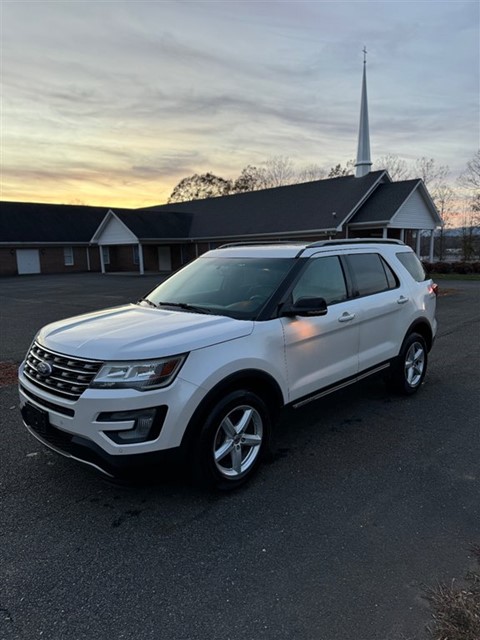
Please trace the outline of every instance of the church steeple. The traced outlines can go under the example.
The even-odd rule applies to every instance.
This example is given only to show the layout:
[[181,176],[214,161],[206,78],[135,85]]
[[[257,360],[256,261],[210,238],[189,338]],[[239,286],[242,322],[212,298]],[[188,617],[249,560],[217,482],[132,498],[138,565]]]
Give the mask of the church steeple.
[[364,57],[361,103],[360,120],[359,126],[358,141],[357,156],[355,166],[355,175],[357,178],[367,175],[370,171],[372,164],[370,156],[370,146],[369,131],[368,108],[366,78],[366,57],[367,51],[365,47],[363,48]]

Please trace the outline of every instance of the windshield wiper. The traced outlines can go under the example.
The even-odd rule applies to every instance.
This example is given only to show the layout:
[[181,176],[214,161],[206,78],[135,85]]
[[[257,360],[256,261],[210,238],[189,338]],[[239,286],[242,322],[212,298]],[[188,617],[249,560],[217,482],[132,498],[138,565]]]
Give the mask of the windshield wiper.
[[207,308],[193,305],[187,303],[179,302],[170,302],[162,301],[157,303],[159,307],[160,306],[166,306],[177,307],[184,310],[198,313],[207,314],[212,314],[211,310]]
[[158,308],[157,305],[147,298],[145,297],[139,299],[136,304],[140,304],[141,302],[145,302],[151,306],[155,308]]

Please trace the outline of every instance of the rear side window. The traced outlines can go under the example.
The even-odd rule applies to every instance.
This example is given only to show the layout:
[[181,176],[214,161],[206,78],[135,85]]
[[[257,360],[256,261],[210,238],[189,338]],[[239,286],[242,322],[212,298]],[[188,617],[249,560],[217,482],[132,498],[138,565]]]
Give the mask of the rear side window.
[[364,296],[396,288],[399,282],[391,269],[381,257],[381,256],[375,253],[368,254],[357,254],[348,256],[348,260],[356,286],[356,293],[360,296]]
[[426,280],[427,278],[425,271],[421,262],[418,258],[415,253],[411,252],[400,252],[395,254],[401,263],[408,271],[413,278],[418,282]]

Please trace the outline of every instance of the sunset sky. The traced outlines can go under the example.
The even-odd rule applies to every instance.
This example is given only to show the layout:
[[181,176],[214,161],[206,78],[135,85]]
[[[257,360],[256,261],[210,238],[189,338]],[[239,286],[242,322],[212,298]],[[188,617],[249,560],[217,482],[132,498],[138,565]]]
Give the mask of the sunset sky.
[[423,155],[450,166],[453,181],[479,147],[479,77],[480,33],[479,2],[469,1],[416,0],[412,2],[238,1],[195,2],[89,1],[5,1],[1,2],[2,80],[1,199],[9,200],[137,207],[163,203],[181,177],[209,170],[225,178],[235,178],[246,164],[260,165],[273,156],[287,156],[299,167],[313,163],[328,167],[355,157],[364,43],[369,51],[367,65],[372,160],[391,152],[409,162]]

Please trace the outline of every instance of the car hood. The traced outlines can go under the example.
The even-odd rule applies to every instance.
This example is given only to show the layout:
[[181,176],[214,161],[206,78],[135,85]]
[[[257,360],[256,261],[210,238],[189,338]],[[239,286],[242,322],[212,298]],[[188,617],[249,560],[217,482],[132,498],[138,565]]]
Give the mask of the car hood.
[[234,319],[227,317],[151,308],[132,304],[90,313],[59,321],[48,325],[39,332],[37,340],[42,346],[57,352],[81,358],[101,360],[131,360],[155,358],[186,352],[242,337],[251,333],[253,329],[253,322]]

